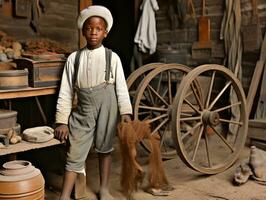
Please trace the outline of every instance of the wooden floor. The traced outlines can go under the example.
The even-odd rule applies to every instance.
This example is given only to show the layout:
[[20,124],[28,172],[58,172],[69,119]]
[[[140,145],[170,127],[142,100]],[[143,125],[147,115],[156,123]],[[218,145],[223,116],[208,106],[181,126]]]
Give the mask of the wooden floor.
[[[164,161],[165,170],[170,183],[175,187],[175,190],[171,192],[168,196],[161,197],[152,195],[144,191],[147,180],[144,180],[143,184],[135,195],[135,200],[152,200],[156,199],[171,200],[216,200],[220,199],[233,200],[252,200],[250,199],[262,200],[266,199],[265,185],[260,185],[252,180],[250,180],[246,183],[240,186],[234,186],[232,183],[234,173],[237,166],[239,166],[240,162],[249,157],[250,148],[245,147],[240,156],[238,161],[229,169],[222,173],[210,176],[203,175],[189,168],[182,162],[178,156],[170,160]],[[111,177],[110,179],[111,191],[116,200],[127,200],[121,193],[120,176],[121,162],[118,151],[115,151],[113,157],[113,161]],[[97,192],[99,187],[99,179],[97,154],[90,154],[88,161],[87,179],[90,183],[90,186],[94,192]],[[59,191],[51,187],[46,187],[46,200],[53,200],[58,199]],[[144,158],[142,161],[145,170],[147,170],[147,166]],[[57,185],[63,180],[57,180]]]

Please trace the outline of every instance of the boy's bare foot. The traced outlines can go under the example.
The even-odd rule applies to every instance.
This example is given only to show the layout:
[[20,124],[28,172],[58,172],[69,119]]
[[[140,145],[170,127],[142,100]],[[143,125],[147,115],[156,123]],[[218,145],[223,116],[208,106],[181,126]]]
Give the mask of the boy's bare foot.
[[109,190],[105,189],[101,190],[100,190],[99,194],[100,200],[114,200],[114,197],[110,194]]
[[69,197],[68,197],[60,196],[59,200],[73,200]]

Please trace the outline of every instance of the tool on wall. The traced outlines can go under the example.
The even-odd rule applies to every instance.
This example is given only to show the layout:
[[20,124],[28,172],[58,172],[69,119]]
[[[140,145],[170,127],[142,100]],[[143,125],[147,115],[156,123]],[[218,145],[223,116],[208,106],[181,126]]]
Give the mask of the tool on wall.
[[15,3],[14,8],[15,12],[15,16],[17,17],[21,17],[25,18],[29,16],[30,12],[30,0],[16,0]]
[[12,17],[12,1],[10,0],[3,0],[2,3],[2,11],[3,15],[8,17]]
[[212,44],[211,39],[210,18],[206,16],[205,5],[205,0],[202,0],[202,14],[199,19],[198,30],[199,41],[193,43],[192,48],[192,58],[195,59],[207,59],[211,57]]
[[248,52],[252,51],[259,50],[262,42],[262,32],[260,26],[259,17],[258,15],[257,0],[251,0],[252,8],[252,15],[250,21],[245,24],[242,28],[243,40],[243,48],[244,52]]

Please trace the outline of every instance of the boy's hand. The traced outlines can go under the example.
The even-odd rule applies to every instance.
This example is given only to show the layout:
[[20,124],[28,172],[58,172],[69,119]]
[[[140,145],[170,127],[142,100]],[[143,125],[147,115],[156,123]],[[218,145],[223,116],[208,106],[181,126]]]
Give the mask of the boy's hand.
[[59,124],[55,129],[54,133],[56,138],[58,139],[62,142],[66,140],[67,140],[69,132],[68,125],[64,124]]
[[121,122],[131,122],[131,116],[128,114],[123,114],[125,115],[121,115]]

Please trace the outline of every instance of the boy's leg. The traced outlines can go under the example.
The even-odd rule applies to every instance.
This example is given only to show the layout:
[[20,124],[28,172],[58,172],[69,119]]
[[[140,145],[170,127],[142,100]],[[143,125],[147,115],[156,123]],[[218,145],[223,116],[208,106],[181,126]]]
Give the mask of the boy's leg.
[[100,200],[112,200],[114,199],[111,195],[109,191],[109,180],[111,165],[112,160],[111,155],[111,153],[107,153],[103,154],[104,153],[99,153],[99,161],[100,179],[100,190],[99,194],[100,196]]
[[63,183],[63,187],[62,192],[60,196],[60,200],[70,200],[70,196],[76,179],[77,175],[77,173],[72,171],[66,171],[64,177]]

